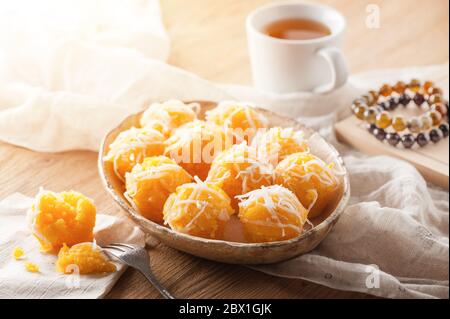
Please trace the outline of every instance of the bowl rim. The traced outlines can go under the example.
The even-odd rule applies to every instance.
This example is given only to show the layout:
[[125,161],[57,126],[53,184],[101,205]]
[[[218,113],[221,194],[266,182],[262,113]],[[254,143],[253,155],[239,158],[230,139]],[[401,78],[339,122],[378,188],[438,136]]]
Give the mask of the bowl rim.
[[[115,190],[107,176],[103,159],[105,150],[107,146],[106,142],[109,138],[111,134],[115,133],[119,127],[126,123],[131,119],[141,115],[145,110],[128,115],[119,124],[105,134],[102,139],[98,155],[98,167],[100,178],[105,189],[128,215],[137,222],[140,228],[146,233],[158,231],[176,238],[181,238],[188,241],[193,241],[211,245],[215,245],[226,246],[231,248],[248,249],[252,249],[256,248],[267,249],[284,246],[288,246],[312,236],[317,232],[334,224],[344,211],[350,199],[350,185],[348,172],[342,157],[333,145],[328,142],[318,133],[312,129],[306,126],[298,120],[277,114],[272,111],[258,107],[254,108],[268,114],[294,123],[298,129],[308,132],[310,137],[316,134],[331,150],[335,159],[343,169],[343,181],[342,196],[335,208],[327,217],[316,226],[311,228],[297,237],[291,239],[280,241],[253,243],[235,242],[217,239],[204,238],[178,232],[170,228],[145,218],[135,211],[132,206],[126,203]],[[211,103],[218,104],[212,101],[199,100],[195,101],[190,101],[185,103]],[[156,229],[149,232],[148,228]],[[158,237],[152,234],[150,235]]]

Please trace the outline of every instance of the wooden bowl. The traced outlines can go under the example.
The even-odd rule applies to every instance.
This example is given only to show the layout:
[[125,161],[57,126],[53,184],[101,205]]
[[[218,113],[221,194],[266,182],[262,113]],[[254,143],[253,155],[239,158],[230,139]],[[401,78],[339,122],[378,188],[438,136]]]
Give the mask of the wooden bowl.
[[[111,164],[102,160],[109,150],[109,146],[119,133],[133,126],[139,127],[139,119],[142,112],[128,117],[117,127],[108,133],[103,139],[99,153],[98,166],[101,179],[107,191],[125,212],[135,220],[145,232],[155,237],[168,246],[199,257],[221,262],[237,264],[265,264],[278,262],[289,259],[308,252],[315,248],[325,237],[332,228],[344,210],[350,197],[350,192],[348,175],[342,159],[335,148],[326,142],[319,134],[304,126],[292,119],[283,117],[263,109],[257,109],[269,119],[270,126],[293,127],[304,131],[310,142],[311,152],[328,163],[333,161],[338,170],[342,172],[339,177],[341,182],[338,196],[332,201],[321,215],[311,221],[314,226],[309,227],[303,234],[296,238],[284,241],[264,243],[247,243],[207,239],[180,233],[160,224],[148,220],[135,211],[123,195],[125,188],[123,184],[115,175]],[[198,118],[203,118],[206,111],[216,106],[215,102],[197,101],[202,107]]]

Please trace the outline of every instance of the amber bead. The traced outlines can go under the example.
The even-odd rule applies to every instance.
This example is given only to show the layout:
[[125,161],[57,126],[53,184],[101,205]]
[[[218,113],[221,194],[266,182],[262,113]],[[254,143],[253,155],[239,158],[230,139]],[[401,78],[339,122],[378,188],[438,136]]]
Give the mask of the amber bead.
[[408,121],[408,129],[413,133],[420,133],[421,131],[421,124],[420,120],[416,117],[412,118]]
[[378,113],[378,112],[375,107],[370,107],[365,111],[364,116],[365,121],[369,123],[370,124],[375,124],[376,122],[376,117]]
[[403,94],[405,92],[406,88],[406,84],[404,82],[400,81],[399,81],[394,85],[393,89],[396,93],[401,94]]
[[383,111],[377,115],[376,122],[377,127],[384,129],[390,126],[392,122],[392,118],[389,112]]
[[363,100],[365,101],[368,106],[374,106],[372,105],[376,104],[376,100],[373,99],[372,95],[368,94],[362,96]]
[[425,114],[421,116],[420,119],[422,131],[427,130],[428,130],[433,126],[433,122],[432,118],[427,114]]
[[385,97],[386,97],[392,94],[392,87],[390,85],[386,84],[384,84],[380,89],[379,91],[380,95],[384,96]]
[[400,132],[406,129],[407,128],[407,124],[405,118],[401,116],[396,116],[393,118],[392,125],[392,126],[396,132]]
[[447,107],[442,103],[437,103],[433,105],[432,109],[438,112],[443,116],[447,114]]
[[357,106],[366,105],[365,101],[361,98],[359,98],[353,101],[353,105]]
[[433,110],[429,112],[429,115],[432,120],[433,127],[434,126],[436,126],[440,124],[442,119],[442,117],[441,113],[435,110]]
[[367,94],[369,94],[372,100],[373,102],[374,100],[374,104],[378,101],[379,95],[377,91],[373,90],[372,90]]
[[437,87],[433,87],[429,93],[429,94],[434,95],[442,95],[443,93],[442,89],[441,89]]
[[363,120],[364,120],[364,116],[367,109],[367,107],[360,105],[361,106],[357,106],[354,110],[354,114],[358,119]]
[[442,95],[434,94],[429,97],[428,102],[430,105],[440,103],[442,102],[442,97],[440,96]]
[[420,81],[416,79],[413,79],[408,85],[408,89],[415,93],[418,93],[420,91],[421,85]]
[[369,95],[367,94],[365,94],[361,96],[361,99],[367,103],[368,103],[369,99]]
[[434,83],[430,81],[426,81],[423,86],[424,93],[430,93],[433,88],[434,84]]

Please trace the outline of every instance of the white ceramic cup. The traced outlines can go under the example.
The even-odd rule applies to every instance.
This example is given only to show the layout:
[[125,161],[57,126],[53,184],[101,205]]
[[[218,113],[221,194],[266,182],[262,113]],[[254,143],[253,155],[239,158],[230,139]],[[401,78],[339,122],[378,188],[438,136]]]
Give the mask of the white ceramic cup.
[[[305,91],[321,93],[331,91],[345,84],[348,76],[348,69],[343,55],[340,48],[346,24],[345,18],[339,12],[328,6],[295,1],[266,5],[255,10],[247,18],[246,24],[249,52],[254,86],[261,90],[278,93],[287,93]],[[271,23],[275,21],[294,18],[302,18],[317,21],[327,26],[332,34],[323,37],[305,40],[290,40],[275,38],[264,33],[264,29]]]

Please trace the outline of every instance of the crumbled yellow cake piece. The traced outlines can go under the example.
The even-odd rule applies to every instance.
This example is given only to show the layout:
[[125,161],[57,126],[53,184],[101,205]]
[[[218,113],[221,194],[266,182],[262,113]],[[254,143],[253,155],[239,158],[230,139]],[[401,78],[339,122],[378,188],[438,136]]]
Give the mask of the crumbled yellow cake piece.
[[264,186],[268,186],[272,184],[273,180],[273,170],[270,164],[266,162],[257,156],[257,152],[255,148],[247,146],[245,142],[238,145],[235,145],[219,154],[214,160],[208,175],[207,181],[216,184],[224,190],[231,199],[232,205],[234,209],[238,209],[238,201],[235,196],[241,195]]
[[238,216],[243,225],[244,235],[249,242],[268,242],[286,240],[299,236],[302,232],[304,224],[307,220],[308,211],[302,205],[295,195],[289,190],[279,185],[267,186],[237,197],[242,201],[239,204],[239,212]]
[[131,171],[135,164],[143,162],[145,157],[162,155],[165,147],[164,142],[166,138],[163,134],[156,130],[151,128],[137,128],[133,127],[121,132],[111,144],[110,143],[108,154],[104,157],[104,161],[112,163],[114,171],[117,177],[123,181],[125,181],[125,174]]
[[264,132],[260,131],[255,137],[252,142],[252,146],[256,147],[260,156],[275,166],[281,161],[289,155],[298,152],[304,152],[309,150],[309,146],[304,136],[303,131],[298,131],[291,128],[273,127]]
[[116,271],[116,266],[110,261],[108,259],[101,250],[95,243],[80,243],[69,248],[69,247],[65,245],[60,249],[56,266],[59,272],[67,274],[72,274],[75,270],[76,266],[79,274],[98,274],[111,273]]
[[82,194],[74,191],[56,193],[49,191],[41,190],[35,199],[34,203],[28,212],[28,216],[33,234],[40,241],[42,251],[56,254],[64,244],[71,246],[81,242],[88,242],[93,240],[93,229],[95,225],[96,217],[96,208],[92,200],[86,197]]
[[176,192],[170,195],[165,204],[163,212],[165,222],[173,229],[182,233],[188,234],[205,238],[219,239],[223,239],[225,226],[229,220],[231,215],[235,213],[230,204],[230,199],[226,193],[216,185],[203,182],[196,177],[196,183],[189,183],[177,187]]
[[40,271],[39,266],[37,264],[27,261],[24,265],[26,270],[29,272],[36,273]]
[[280,162],[274,171],[275,177],[275,183],[283,185],[294,193],[300,201],[309,211],[308,218],[313,218],[321,214],[323,210],[336,194],[338,188],[339,182],[332,170],[332,164],[328,165],[316,156],[310,153],[297,153],[290,155]]
[[213,160],[218,154],[232,145],[232,136],[225,132],[223,128],[215,124],[197,120],[184,125],[175,130],[170,138],[166,142],[165,155],[173,159],[192,176],[197,176],[203,180],[206,178],[211,164]]
[[25,253],[23,249],[24,248],[19,247],[15,247],[12,254],[15,259],[18,260],[21,258],[25,255]]
[[163,222],[163,215],[162,211],[165,202],[171,193],[175,192],[176,188],[181,185],[192,181],[192,177],[180,166],[176,164],[174,160],[164,156],[157,156],[145,158],[142,164],[138,164],[133,168],[131,172],[126,174],[126,191],[124,195],[139,213],[152,221],[159,222]]
[[207,121],[232,130],[237,143],[244,141],[250,142],[260,128],[266,128],[268,125],[268,121],[265,116],[249,105],[244,103],[233,101],[225,101],[220,103],[219,103],[217,107],[211,110],[206,112],[206,117]]

